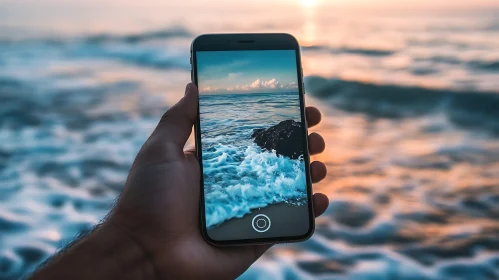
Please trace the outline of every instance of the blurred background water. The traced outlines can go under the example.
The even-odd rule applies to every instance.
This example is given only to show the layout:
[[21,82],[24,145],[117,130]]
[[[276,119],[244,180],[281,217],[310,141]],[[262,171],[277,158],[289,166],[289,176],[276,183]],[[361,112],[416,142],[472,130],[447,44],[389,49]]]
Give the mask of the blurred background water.
[[303,64],[306,77],[307,103],[319,107],[324,115],[322,124],[311,130],[321,133],[327,141],[327,152],[313,158],[327,163],[329,176],[314,189],[325,192],[332,202],[325,215],[318,219],[316,233],[310,241],[297,244],[276,246],[243,275],[245,279],[499,279],[499,4],[495,1],[395,1],[389,0],[283,1],[161,1],[145,0],[137,2],[83,0],[11,1],[0,0],[0,279],[17,279],[69,242],[80,232],[91,228],[107,213],[121,189],[134,156],[165,110],[180,98],[189,79],[189,49],[191,40],[201,32],[288,32],[294,34],[303,46]]

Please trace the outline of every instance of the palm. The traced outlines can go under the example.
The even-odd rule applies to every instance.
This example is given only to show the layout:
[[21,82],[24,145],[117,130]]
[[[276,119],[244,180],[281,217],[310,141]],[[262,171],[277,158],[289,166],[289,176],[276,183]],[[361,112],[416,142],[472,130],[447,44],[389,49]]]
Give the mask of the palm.
[[[200,170],[198,161],[193,151],[181,152],[176,151],[168,154],[164,161],[149,165],[131,173],[127,183],[126,189],[116,210],[122,223],[133,232],[137,231],[151,233],[146,236],[139,234],[139,241],[145,247],[158,252],[170,252],[163,259],[160,254],[156,266],[159,274],[171,274],[172,269],[184,272],[182,276],[188,278],[184,271],[190,271],[192,278],[196,278],[208,275],[223,277],[235,277],[247,268],[248,256],[252,259],[262,254],[268,246],[255,246],[236,248],[220,248],[209,245],[200,234],[199,209],[199,192]],[[173,268],[170,255],[177,256]],[[203,271],[191,269],[198,266],[204,267]],[[138,220],[141,224],[131,224]],[[247,261],[240,261],[246,256]],[[196,275],[202,271],[202,275]]]
[[[125,189],[111,218],[124,229],[144,250],[150,257],[156,272],[160,278],[207,278],[212,279],[235,278],[243,272],[268,249],[269,245],[262,245],[234,247],[215,247],[207,243],[203,238],[200,231],[199,200],[200,167],[194,151],[183,151],[182,149],[191,131],[192,123],[197,113],[197,91],[188,95],[167,113],[139,153],[130,172]],[[320,181],[325,175],[325,167],[313,162],[311,170],[313,181]],[[327,206],[327,198],[321,195],[314,197],[315,214],[321,214]],[[311,135],[309,150],[321,152],[324,144],[322,139],[318,140],[316,135]],[[310,127],[320,121],[320,115],[315,108],[319,116],[308,116]],[[182,275],[175,275],[176,271]]]

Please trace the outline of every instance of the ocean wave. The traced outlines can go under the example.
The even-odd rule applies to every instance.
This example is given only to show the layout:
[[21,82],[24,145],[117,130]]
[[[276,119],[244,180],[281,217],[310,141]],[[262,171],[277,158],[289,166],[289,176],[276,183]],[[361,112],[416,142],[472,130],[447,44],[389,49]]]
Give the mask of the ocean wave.
[[494,92],[483,92],[461,91],[392,85],[382,85],[334,79],[327,79],[316,76],[306,77],[307,91],[313,96],[328,102],[331,106],[350,112],[359,112],[375,118],[409,118],[438,113],[443,113],[451,123],[465,129],[477,129],[489,132],[495,135],[499,134],[499,109],[499,94]]
[[162,39],[177,38],[189,38],[194,36],[190,31],[185,28],[181,26],[176,26],[178,27],[173,27],[159,30],[147,31],[139,33],[122,35],[104,34],[92,35],[84,38],[85,41],[91,43],[119,42],[128,43],[135,43],[144,42],[152,40]]
[[[142,96],[139,102],[125,111],[115,105],[116,100],[121,100],[141,95],[141,83],[127,80],[120,80],[104,83],[84,85],[78,84],[71,86],[61,86],[56,83],[37,84],[33,81],[9,78],[0,76],[0,116],[2,120],[0,128],[17,128],[40,126],[44,127],[54,125],[60,125],[78,131],[83,131],[87,128],[96,127],[105,123],[119,122],[134,119],[134,113],[144,118],[155,118],[163,113],[167,105],[164,100],[159,102],[154,96]],[[94,136],[90,133],[84,136],[91,138]]]
[[42,37],[22,39],[10,39],[4,38],[0,39],[0,45],[23,44],[43,43],[49,45],[63,45],[70,44],[76,41],[81,42],[85,42],[91,44],[99,44],[112,42],[129,43],[137,43],[160,39],[181,38],[187,38],[192,37],[195,35],[182,26],[172,26],[167,28],[148,31],[144,31],[139,33],[121,34],[115,34],[103,33],[99,34],[65,37]]
[[19,279],[81,232],[92,228],[111,208],[124,183],[134,157],[142,144],[157,123],[157,119],[164,111],[166,104],[156,101],[140,105],[148,96],[141,96],[138,106],[125,110],[115,101],[139,95],[138,83],[127,81],[114,81],[83,86],[81,84],[61,87],[51,87],[50,82],[38,83],[28,80],[0,77],[0,182],[0,279]]
[[69,54],[76,57],[85,58],[108,59],[138,66],[159,69],[179,69],[186,70],[190,68],[190,65],[188,60],[165,47],[143,45],[139,46],[131,44],[112,43],[108,44],[93,44],[81,43],[83,44],[76,45],[69,50]]
[[493,71],[499,71],[499,61],[486,61],[478,60],[474,60],[470,62],[469,63],[470,66],[480,70]]
[[309,46],[302,46],[302,51],[325,51],[330,52],[334,54],[353,54],[367,56],[389,56],[397,52],[394,50],[388,50],[368,48],[354,47],[345,47],[347,46],[339,47],[332,47],[321,45],[311,45]]
[[294,160],[277,155],[273,152],[264,152],[257,146],[249,146],[244,151],[237,147],[219,144],[203,152],[203,169],[205,184],[205,202],[206,222],[208,227],[216,226],[226,220],[236,217],[240,218],[249,213],[254,209],[264,207],[271,204],[284,202],[297,204],[301,204],[306,197],[306,181],[303,160]]
[[[191,33],[182,27],[172,28],[134,34],[117,35],[103,34],[74,37],[29,39],[18,41],[8,41],[4,40],[0,41],[0,64],[4,64],[10,61],[18,61],[14,66],[18,66],[19,61],[31,61],[35,56],[38,60],[43,59],[42,53],[49,56],[52,60],[57,59],[67,60],[80,59],[110,60],[142,67],[158,69],[179,69],[186,70],[190,69],[189,60],[185,58],[188,53],[188,48],[180,47],[169,44],[165,44],[165,40],[176,38],[187,38],[192,37]],[[157,43],[158,40],[162,42]]]
[[[456,54],[454,55],[443,55],[423,56],[421,57],[417,56],[413,58],[413,62],[423,62],[427,63],[429,67],[433,66],[432,68],[424,68],[423,74],[433,74],[439,71],[435,69],[435,65],[439,64],[440,65],[451,66],[453,67],[458,66],[472,70],[480,70],[480,72],[494,73],[499,70],[499,61],[492,59],[487,60],[485,59],[474,59],[470,60]],[[418,71],[418,67],[414,72],[414,68],[410,68],[415,75],[419,75]]]

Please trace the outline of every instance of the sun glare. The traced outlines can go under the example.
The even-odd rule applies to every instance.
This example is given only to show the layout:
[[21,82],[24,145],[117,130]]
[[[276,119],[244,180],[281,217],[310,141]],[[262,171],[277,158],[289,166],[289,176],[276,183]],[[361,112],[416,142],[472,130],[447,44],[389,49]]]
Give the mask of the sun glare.
[[301,2],[304,7],[312,7],[316,6],[317,2],[316,0],[302,0]]

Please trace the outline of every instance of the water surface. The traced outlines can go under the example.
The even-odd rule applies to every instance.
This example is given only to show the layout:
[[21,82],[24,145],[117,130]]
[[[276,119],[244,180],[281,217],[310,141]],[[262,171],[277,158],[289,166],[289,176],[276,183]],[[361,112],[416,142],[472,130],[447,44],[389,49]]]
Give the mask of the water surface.
[[29,271],[84,230],[88,230],[106,215],[122,187],[134,156],[165,110],[182,96],[185,83],[189,80],[189,47],[192,39],[201,32],[282,31],[295,34],[303,46],[303,64],[306,77],[307,103],[319,107],[323,113],[323,122],[314,130],[325,136],[328,150],[312,159],[324,161],[328,167],[328,177],[314,189],[325,192],[331,200],[331,207],[317,222],[317,230],[312,239],[303,243],[276,246],[243,275],[242,279],[493,279],[499,278],[499,94],[499,19],[497,10],[448,12],[339,10],[335,7],[262,9],[243,6],[219,7],[210,9],[175,6],[164,9],[146,5],[139,9],[124,5],[81,3],[65,3],[57,9],[26,7],[11,3],[0,11],[0,203],[0,279],[15,279]]

